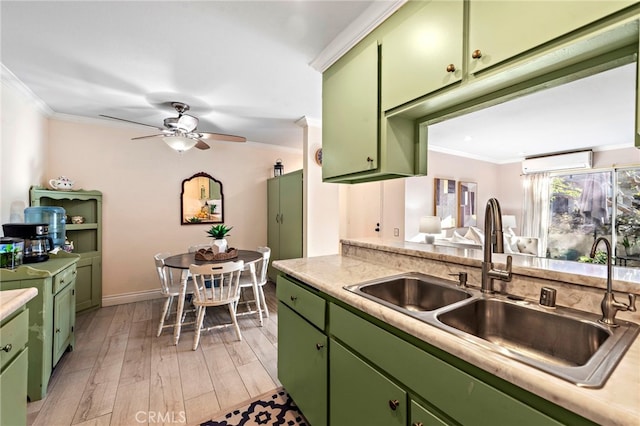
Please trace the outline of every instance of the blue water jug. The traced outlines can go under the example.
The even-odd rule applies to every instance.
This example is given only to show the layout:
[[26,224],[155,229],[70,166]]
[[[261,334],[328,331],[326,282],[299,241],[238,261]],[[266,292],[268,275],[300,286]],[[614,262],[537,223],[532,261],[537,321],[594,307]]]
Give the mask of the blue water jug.
[[25,219],[25,223],[47,223],[49,226],[49,236],[52,238],[54,247],[62,247],[65,241],[66,227],[66,213],[64,208],[60,207],[39,206],[37,207],[29,207],[24,210]]

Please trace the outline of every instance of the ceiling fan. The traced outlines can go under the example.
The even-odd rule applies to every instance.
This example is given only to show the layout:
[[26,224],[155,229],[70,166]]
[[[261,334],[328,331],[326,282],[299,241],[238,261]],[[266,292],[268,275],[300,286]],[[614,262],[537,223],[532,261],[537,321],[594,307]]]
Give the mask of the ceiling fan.
[[178,117],[169,117],[164,119],[164,127],[159,127],[116,117],[99,114],[102,117],[142,125],[155,128],[163,133],[132,138],[134,140],[152,138],[160,138],[173,149],[179,152],[185,151],[195,147],[202,150],[211,148],[203,139],[236,142],[247,142],[245,137],[216,133],[196,131],[199,121],[197,117],[185,113],[191,108],[187,104],[180,102],[171,102],[171,106],[177,111]]

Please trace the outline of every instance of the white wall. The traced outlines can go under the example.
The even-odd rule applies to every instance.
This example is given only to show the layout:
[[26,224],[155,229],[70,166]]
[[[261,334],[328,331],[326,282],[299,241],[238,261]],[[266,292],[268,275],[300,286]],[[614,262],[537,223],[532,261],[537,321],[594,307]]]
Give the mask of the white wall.
[[303,253],[305,257],[310,257],[331,254],[339,253],[339,229],[340,223],[339,212],[339,186],[335,184],[322,182],[322,167],[315,162],[315,152],[322,147],[322,131],[319,123],[303,118],[298,122],[303,128],[303,144],[304,172],[303,183],[304,203],[303,228],[305,237]]
[[154,139],[131,141],[131,137],[148,134],[143,130],[97,120],[86,121],[76,118],[72,121],[52,119],[49,125],[50,148],[45,177],[38,183],[43,184],[50,177],[64,175],[75,180],[76,188],[100,190],[103,194],[103,297],[154,290],[158,286],[152,259],[153,254],[163,251],[177,253],[186,251],[189,245],[208,242],[205,231],[210,225],[180,225],[180,196],[182,180],[198,172],[205,172],[222,182],[224,197],[224,218],[227,225],[234,227],[228,239],[230,246],[248,248],[267,244],[267,197],[266,180],[271,177],[275,160],[281,157],[287,172],[303,168],[301,151],[255,143],[209,142],[211,149],[204,151],[193,149],[182,154],[175,152],[160,140]]
[[408,240],[418,235],[419,221],[421,216],[434,214],[434,179],[439,178],[478,183],[478,225],[482,229],[484,218],[484,207],[488,199],[494,197],[500,199],[499,184],[503,178],[499,173],[498,165],[490,163],[432,151],[428,151],[428,176],[413,177],[405,179],[405,192],[404,213],[405,221],[404,238]]
[[33,185],[37,185],[42,181],[47,153],[47,118],[45,114],[29,95],[12,80],[3,67],[2,74],[0,124],[0,223],[19,222],[23,221],[23,209],[29,205],[29,188]]

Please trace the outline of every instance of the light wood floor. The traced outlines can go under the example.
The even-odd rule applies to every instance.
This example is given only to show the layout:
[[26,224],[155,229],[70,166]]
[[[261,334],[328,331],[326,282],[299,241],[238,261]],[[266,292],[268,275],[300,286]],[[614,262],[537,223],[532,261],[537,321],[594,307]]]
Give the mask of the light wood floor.
[[[193,326],[185,326],[178,345],[172,345],[172,328],[165,329],[160,337],[155,337],[163,300],[146,301],[104,308],[78,316],[76,324],[76,345],[74,351],[66,353],[54,370],[46,398],[28,404],[28,425],[124,425],[195,424],[210,419],[212,415],[280,386],[277,376],[277,309],[274,284],[270,283],[264,287],[270,314],[261,328],[255,315],[239,317],[243,340],[239,343],[232,328],[213,330],[202,334],[198,349],[192,352]],[[226,307],[208,311],[204,322],[214,324],[218,315],[225,321],[229,320]]]

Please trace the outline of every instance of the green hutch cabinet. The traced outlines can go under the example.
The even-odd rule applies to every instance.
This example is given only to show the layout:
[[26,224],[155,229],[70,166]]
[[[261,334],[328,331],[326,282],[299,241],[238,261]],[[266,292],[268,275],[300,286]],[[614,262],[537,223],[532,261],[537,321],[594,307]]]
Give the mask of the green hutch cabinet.
[[66,351],[75,345],[76,271],[76,265],[80,259],[79,255],[62,252],[50,256],[49,261],[21,266],[15,269],[0,269],[0,291],[31,288],[37,288],[38,294],[27,303],[28,313],[28,372],[27,395],[31,402],[39,400],[46,396],[47,388],[52,371]]
[[76,312],[101,307],[102,290],[102,193],[98,191],[66,191],[50,190],[38,187],[32,187],[30,193],[30,200],[31,206],[54,206],[64,208],[68,217],[83,216],[85,220],[82,224],[66,223],[66,235],[68,240],[74,243],[74,253],[79,254],[80,258],[77,265],[76,294]]
[[[269,179],[267,183],[268,207],[267,243],[271,250],[270,261],[303,257],[303,174],[300,170]],[[272,280],[276,279],[277,272],[269,266],[269,276]]]

